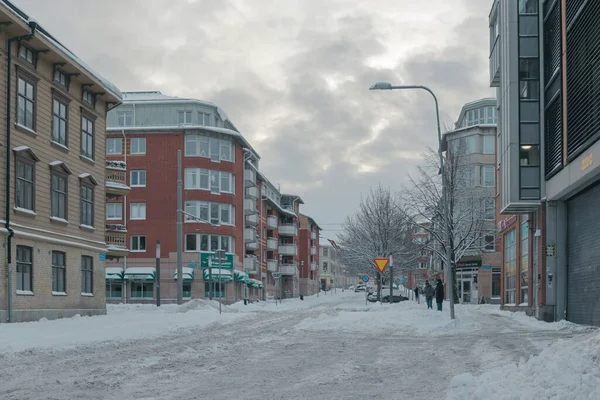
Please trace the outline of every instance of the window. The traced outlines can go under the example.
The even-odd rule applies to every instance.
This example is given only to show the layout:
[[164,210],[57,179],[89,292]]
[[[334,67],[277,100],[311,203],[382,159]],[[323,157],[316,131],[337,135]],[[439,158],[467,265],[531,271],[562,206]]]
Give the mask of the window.
[[66,88],[68,88],[69,82],[69,78],[67,74],[57,69],[55,69],[54,76],[54,81]]
[[133,220],[145,220],[146,218],[146,203],[131,203],[130,215],[130,219]]
[[491,293],[492,298],[496,298],[496,299],[500,298],[501,294],[501,269],[499,268],[493,268],[492,271],[492,295]]
[[205,282],[205,296],[206,298],[215,297],[217,298],[221,297],[225,297],[226,285],[226,284],[222,282],[219,285],[218,276],[219,275],[213,275],[213,281],[212,279],[213,289],[211,294],[210,285],[210,280]]
[[35,87],[33,83],[23,77],[18,77],[18,93],[17,116],[17,123],[22,126],[31,130],[35,130]]
[[130,154],[146,154],[146,138],[131,138],[130,145]]
[[131,187],[145,187],[146,185],[146,171],[144,170],[134,170],[132,171],[131,172],[130,179],[130,183]]
[[324,257],[328,257],[328,248],[323,248],[323,255]]
[[484,236],[484,249],[487,251],[495,251],[495,235],[492,233],[491,233]]
[[35,185],[34,179],[35,171],[35,164],[31,161],[18,158],[16,160],[16,183],[15,204],[17,208],[19,208],[34,211]]
[[121,299],[123,295],[123,286],[122,282],[118,282],[106,281],[106,298],[109,299]]
[[81,187],[81,225],[94,226],[94,188],[88,185],[82,184]]
[[121,220],[122,218],[122,203],[106,203],[106,219],[109,220]]
[[188,298],[188,299],[192,297],[191,294],[191,282],[185,282],[184,280],[183,285],[183,298]]
[[81,292],[87,294],[93,294],[93,258],[90,256],[81,256]]
[[126,127],[131,126],[133,125],[132,112],[130,111],[120,111],[118,112],[117,113],[117,125],[120,127]]
[[482,166],[482,185],[485,187],[493,187],[495,183],[495,171],[494,166]]
[[219,249],[222,249],[229,253],[235,253],[235,241],[233,237],[216,235],[198,234],[186,234],[185,241],[185,251],[195,252],[200,251],[215,251]]
[[[327,272],[328,268],[328,262],[323,262],[323,272]],[[325,248],[324,250],[326,250]]]
[[131,251],[134,252],[145,252],[146,250],[146,237],[144,236],[140,236],[134,235],[132,236],[131,237]]
[[528,303],[528,278],[529,256],[529,222],[523,222],[521,225],[521,247],[520,270],[520,303]]
[[122,139],[120,138],[107,138],[107,154],[110,155],[118,155],[122,154]]
[[540,166],[540,149],[539,145],[521,145],[520,148],[520,166]]
[[210,190],[213,194],[226,193],[234,193],[234,177],[231,173],[213,170],[197,168],[185,168],[185,190]]
[[495,218],[495,199],[493,198],[486,198],[484,199],[483,200],[483,208],[484,218],[490,220],[494,220]]
[[199,119],[200,125],[207,126],[212,126],[212,118],[211,114],[201,113],[199,113]]
[[20,45],[19,50],[19,58],[26,61],[31,64],[34,64],[34,51],[31,49],[23,45]]
[[190,111],[179,111],[178,114],[178,124],[182,125],[183,124],[191,124],[192,122],[192,112]]
[[519,14],[533,14],[538,13],[538,0],[519,0]]
[[60,144],[66,147],[67,145],[67,133],[68,119],[67,110],[68,108],[66,103],[54,98],[53,101],[53,131],[52,138],[53,142]]
[[224,139],[220,139],[212,137],[208,137],[197,135],[186,135],[185,148],[185,154],[189,157],[200,157],[209,158],[213,161],[217,162],[221,161],[234,162],[234,145],[232,141]]
[[223,161],[232,161],[232,142],[228,140],[221,140],[220,143],[220,160]]
[[59,293],[66,293],[66,276],[65,272],[66,266],[65,264],[66,256],[64,252],[56,251],[52,251],[52,292]]
[[23,246],[17,246],[17,254],[16,258],[17,264],[17,291],[33,291],[33,263],[32,256],[33,250],[31,247]]
[[466,138],[467,142],[467,154],[472,154],[479,153],[480,151],[480,136],[478,135],[473,135],[475,136],[470,136]]
[[494,154],[495,150],[495,140],[496,140],[495,136],[487,135],[489,136],[483,136],[483,153],[486,154]]
[[208,222],[209,218],[209,204],[211,204],[207,202],[195,201],[185,201],[185,211],[188,215],[185,216],[186,221],[201,222]]
[[67,175],[53,171],[51,181],[52,179],[51,192],[52,190],[51,205],[51,217],[67,220]]
[[82,116],[81,121],[81,127],[82,131],[81,140],[81,155],[91,160],[94,160],[94,122],[86,116]]
[[516,300],[515,296],[516,280],[516,231],[513,229],[505,235],[505,261],[504,259],[505,267],[505,304],[515,304]]
[[82,95],[82,101],[92,106],[95,106],[95,95],[86,89],[84,89]]
[[131,298],[152,298],[154,297],[153,293],[154,285],[152,282],[131,282]]
[[232,210],[233,206],[229,204],[220,204],[220,209],[221,213],[220,218],[220,222],[221,224],[230,225],[232,224],[232,214],[233,214]]

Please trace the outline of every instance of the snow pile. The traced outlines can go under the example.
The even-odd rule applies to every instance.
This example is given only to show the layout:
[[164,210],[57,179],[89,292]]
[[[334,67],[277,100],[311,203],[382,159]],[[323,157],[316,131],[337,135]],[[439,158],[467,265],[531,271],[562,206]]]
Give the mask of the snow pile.
[[568,332],[584,332],[596,329],[585,325],[580,325],[564,320],[550,323],[536,319],[535,317],[529,316],[522,312],[501,311],[499,306],[485,305],[480,305],[475,307],[471,306],[473,310],[487,312],[488,314],[495,315],[510,319],[512,321],[526,328],[537,330],[537,329],[552,330]]
[[469,373],[458,375],[452,379],[451,386],[446,398],[447,400],[470,399],[477,400],[512,399],[527,400],[536,398],[543,399],[600,399],[600,334],[596,333],[575,339],[560,340],[544,350],[537,356],[533,356],[526,360],[522,358],[518,364],[511,363],[503,366],[494,368],[477,377]]
[[0,325],[0,354],[4,352],[17,352],[34,349],[58,349],[103,342],[113,343],[128,340],[152,339],[185,328],[192,329],[205,328],[215,324],[227,324],[241,319],[244,314],[228,312],[227,308],[223,306],[223,314],[218,313],[218,302],[212,301],[196,300],[180,306],[170,304],[159,307],[148,304],[107,305],[107,316],[83,317],[79,316],[51,321],[45,319],[35,322],[31,322]]

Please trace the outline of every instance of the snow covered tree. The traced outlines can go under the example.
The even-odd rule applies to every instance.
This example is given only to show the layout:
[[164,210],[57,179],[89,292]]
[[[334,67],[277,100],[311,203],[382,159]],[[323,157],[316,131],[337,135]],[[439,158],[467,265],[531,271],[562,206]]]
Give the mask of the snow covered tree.
[[[485,186],[477,172],[476,165],[465,160],[466,148],[459,141],[450,145],[444,156],[444,161],[447,184],[450,237],[447,244],[442,193],[441,177],[438,152],[430,148],[424,155],[424,164],[420,166],[416,177],[410,176],[410,187],[402,193],[403,209],[407,210],[406,216],[412,224],[426,230],[430,236],[430,240],[425,247],[434,253],[443,264],[451,266],[451,271],[455,285],[454,300],[458,301],[456,286],[456,262],[465,256],[478,255],[487,248],[493,247],[494,233],[494,206],[493,187]],[[446,252],[446,246],[450,247],[450,261]]]
[[358,209],[354,215],[348,216],[343,224],[339,242],[343,263],[355,273],[363,273],[373,276],[379,276],[379,271],[374,261],[375,258],[393,256],[393,271],[388,267],[381,278],[382,282],[390,282],[390,272],[396,277],[409,266],[418,253],[416,247],[411,241],[408,221],[405,217],[405,212],[401,210],[398,196],[392,193],[390,189],[379,186],[375,189],[371,190],[366,197],[362,199]]

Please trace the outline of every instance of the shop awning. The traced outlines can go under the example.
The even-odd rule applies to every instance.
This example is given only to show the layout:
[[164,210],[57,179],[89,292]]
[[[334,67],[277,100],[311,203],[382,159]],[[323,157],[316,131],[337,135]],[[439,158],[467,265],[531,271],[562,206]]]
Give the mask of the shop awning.
[[[192,281],[194,278],[194,269],[189,267],[182,267],[182,273],[184,282],[185,281]],[[178,276],[177,269],[174,274],[174,279],[177,280]]]
[[253,279],[249,279],[248,283],[248,287],[252,288],[256,288],[258,289],[263,288],[263,285],[261,281]]
[[105,269],[105,279],[108,281],[122,281],[124,278],[124,272],[123,268],[117,267],[108,267],[106,268]]
[[133,267],[125,269],[125,279],[130,280],[140,280],[155,281],[156,271],[154,267]]
[[[218,281],[220,277],[221,282],[232,282],[233,280],[233,275],[231,270],[212,268],[212,281]],[[205,281],[209,281],[210,279],[209,269],[204,269],[203,272],[203,278]]]
[[245,283],[247,282],[246,274],[242,271],[236,270],[234,270],[234,278],[236,282]]

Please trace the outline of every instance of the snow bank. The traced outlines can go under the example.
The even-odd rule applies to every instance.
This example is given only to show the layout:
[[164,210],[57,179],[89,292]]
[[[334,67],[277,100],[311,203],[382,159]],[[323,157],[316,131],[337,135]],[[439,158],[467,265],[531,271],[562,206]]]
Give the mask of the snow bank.
[[107,316],[83,317],[79,316],[51,321],[45,319],[35,322],[8,324],[0,324],[0,354],[4,352],[16,352],[34,349],[59,349],[104,342],[112,343],[127,340],[151,339],[184,328],[203,328],[216,324],[228,324],[245,316],[223,307],[223,314],[219,314],[217,301],[194,300],[181,306],[173,305],[163,305],[159,308],[154,305],[145,304],[107,305]]
[[458,375],[451,380],[451,387],[445,399],[449,400],[468,399],[478,400],[511,399],[527,400],[536,398],[543,399],[600,399],[600,334],[596,333],[575,339],[560,340],[544,350],[537,356],[530,357],[527,361],[522,358],[518,364],[511,363],[500,367],[494,368],[477,377],[469,373]]

